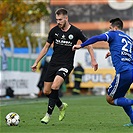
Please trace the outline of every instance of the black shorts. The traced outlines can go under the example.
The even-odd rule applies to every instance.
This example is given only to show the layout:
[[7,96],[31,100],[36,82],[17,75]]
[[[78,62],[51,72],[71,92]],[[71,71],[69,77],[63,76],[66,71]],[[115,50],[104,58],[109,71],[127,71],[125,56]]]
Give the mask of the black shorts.
[[53,82],[56,75],[57,75],[61,76],[65,81],[65,78],[69,75],[73,68],[73,65],[66,64],[68,65],[64,64],[66,65],[62,65],[52,64],[50,63],[48,66],[47,71],[45,75],[44,81],[47,82]]

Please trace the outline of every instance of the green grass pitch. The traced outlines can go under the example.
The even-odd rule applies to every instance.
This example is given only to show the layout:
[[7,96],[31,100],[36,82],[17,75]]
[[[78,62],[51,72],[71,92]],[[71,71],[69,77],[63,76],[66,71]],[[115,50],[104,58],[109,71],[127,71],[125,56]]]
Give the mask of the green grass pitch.
[[[47,109],[47,98],[28,99],[4,100],[1,101],[0,112],[1,112],[0,119],[0,133],[133,133],[133,127],[124,127],[123,125],[127,123],[129,123],[129,119],[126,115],[121,107],[117,107],[107,104],[106,99],[105,101],[105,96],[63,96],[65,97],[61,98],[64,103],[65,101],[69,105],[66,111],[66,116],[64,120],[60,122],[58,119],[59,110],[58,112],[57,106],[55,109],[49,123],[46,125],[41,123],[40,120],[44,115]],[[10,112],[15,112],[19,114],[21,120],[18,126],[7,126],[5,122],[5,116]],[[132,93],[131,95],[128,95],[129,99],[133,97]]]

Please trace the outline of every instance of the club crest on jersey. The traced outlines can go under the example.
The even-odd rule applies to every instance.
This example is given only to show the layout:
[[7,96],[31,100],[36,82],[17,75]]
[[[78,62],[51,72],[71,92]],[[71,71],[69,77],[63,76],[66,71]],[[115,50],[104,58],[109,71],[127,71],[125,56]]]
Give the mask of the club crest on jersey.
[[73,39],[73,35],[71,34],[67,37],[71,40]]

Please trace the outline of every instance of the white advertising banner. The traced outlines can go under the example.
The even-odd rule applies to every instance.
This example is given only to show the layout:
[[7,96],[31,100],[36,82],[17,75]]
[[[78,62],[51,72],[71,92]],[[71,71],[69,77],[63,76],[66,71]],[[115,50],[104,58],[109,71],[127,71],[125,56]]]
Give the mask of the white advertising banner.
[[[112,68],[112,64],[111,57],[109,57],[106,59],[105,60],[105,56],[108,51],[107,49],[94,49],[94,54],[99,67],[100,68]],[[87,49],[80,49],[76,51],[74,61],[74,66],[78,65],[77,64],[77,62],[80,62],[84,68],[91,68],[91,60],[90,55]]]
[[6,94],[6,89],[7,87],[11,87],[14,91],[14,94],[17,95],[23,95],[32,94],[30,93],[38,94],[39,90],[37,87],[37,84],[39,79],[40,73],[32,72],[23,72],[7,71],[3,71],[1,72],[0,73],[1,77],[0,78],[0,96],[2,96]]

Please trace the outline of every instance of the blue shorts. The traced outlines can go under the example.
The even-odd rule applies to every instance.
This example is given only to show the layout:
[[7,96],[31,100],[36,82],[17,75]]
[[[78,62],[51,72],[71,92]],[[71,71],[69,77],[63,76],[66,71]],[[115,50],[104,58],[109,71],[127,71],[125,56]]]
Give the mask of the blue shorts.
[[110,86],[109,85],[108,91],[108,95],[112,97],[114,99],[118,98],[123,97],[125,96],[127,92],[130,87],[130,86],[133,82],[133,69],[129,70],[128,70],[118,74],[116,74],[114,79]]

